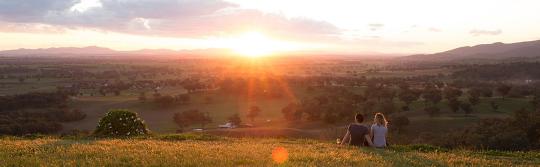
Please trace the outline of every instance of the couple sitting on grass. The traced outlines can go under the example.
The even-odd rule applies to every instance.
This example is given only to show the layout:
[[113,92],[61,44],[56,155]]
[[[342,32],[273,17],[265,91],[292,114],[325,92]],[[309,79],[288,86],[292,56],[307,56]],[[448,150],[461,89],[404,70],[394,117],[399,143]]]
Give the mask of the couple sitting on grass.
[[364,117],[360,114],[356,114],[355,119],[357,123],[350,124],[347,129],[347,132],[343,138],[341,142],[337,142],[343,145],[366,146],[378,148],[385,148],[387,145],[386,141],[387,131],[387,121],[382,113],[376,113],[374,117],[374,122],[370,128],[362,123],[364,121]]

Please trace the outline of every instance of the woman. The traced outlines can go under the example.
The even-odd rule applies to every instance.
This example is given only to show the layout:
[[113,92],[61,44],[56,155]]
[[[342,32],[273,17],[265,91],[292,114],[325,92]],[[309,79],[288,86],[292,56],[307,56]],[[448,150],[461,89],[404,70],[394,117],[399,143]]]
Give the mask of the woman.
[[371,127],[370,136],[372,136],[373,142],[373,146],[377,148],[383,148],[387,146],[386,144],[387,128],[387,122],[384,115],[381,113],[376,113],[374,119],[374,123]]

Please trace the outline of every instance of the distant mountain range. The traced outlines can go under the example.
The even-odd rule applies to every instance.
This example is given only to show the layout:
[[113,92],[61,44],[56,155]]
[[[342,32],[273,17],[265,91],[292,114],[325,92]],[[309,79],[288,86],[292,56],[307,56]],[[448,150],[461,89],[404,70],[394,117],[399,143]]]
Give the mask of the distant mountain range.
[[102,56],[133,55],[157,55],[155,56],[164,55],[170,56],[179,55],[189,55],[193,56],[198,55],[206,55],[210,56],[215,55],[224,55],[232,53],[227,49],[206,49],[184,50],[156,49],[146,49],[130,51],[119,51],[108,48],[93,46],[86,47],[59,47],[53,48],[31,49],[24,49],[8,50],[0,51],[0,55],[9,56],[40,56],[63,55],[67,56],[72,55]]
[[[449,61],[472,60],[499,60],[511,58],[540,58],[540,40],[535,41],[531,41],[505,44],[500,42],[489,44],[484,44],[473,46],[462,47],[438,53],[430,54],[420,54],[400,57],[397,59],[415,61]],[[180,50],[160,49],[146,49],[131,51],[119,51],[108,48],[93,46],[79,48],[77,47],[66,47],[35,49],[21,49],[0,51],[0,56],[36,56],[59,55],[67,56],[72,55],[104,56],[133,55],[153,55],[158,56],[162,55],[171,56],[205,56],[228,55],[234,54],[231,50],[215,48],[211,49]],[[333,55],[327,53],[317,52],[319,53],[301,52],[297,53],[291,52],[287,54],[294,55]],[[377,57],[390,57],[382,54]],[[356,55],[359,57],[365,56],[367,54]],[[354,57],[352,53],[346,57]]]
[[535,41],[531,41],[514,43],[509,43],[507,44],[499,42],[491,44],[483,44],[474,46],[470,46],[462,47],[450,50],[443,52],[431,54],[423,54],[407,56],[401,58],[401,59],[414,60],[449,61],[457,60],[476,59],[497,59],[520,58],[525,58],[540,57],[540,40]]

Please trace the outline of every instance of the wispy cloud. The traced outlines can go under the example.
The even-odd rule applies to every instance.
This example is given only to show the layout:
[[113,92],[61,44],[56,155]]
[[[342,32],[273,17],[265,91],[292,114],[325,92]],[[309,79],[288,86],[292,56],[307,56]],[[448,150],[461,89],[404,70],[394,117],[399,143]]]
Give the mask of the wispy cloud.
[[384,24],[376,23],[371,23],[373,24],[368,24],[368,28],[372,31],[376,31],[384,27]]
[[502,32],[503,31],[499,29],[493,30],[488,30],[478,29],[474,29],[469,32],[469,33],[474,36],[489,35],[500,35]]
[[337,36],[340,32],[339,28],[327,22],[304,18],[290,18],[279,14],[265,13],[258,10],[240,8],[235,4],[219,0],[131,0],[127,1],[119,0],[108,0],[94,1],[85,5],[76,0],[0,0],[0,21],[14,23],[22,23],[26,24],[33,23],[61,26],[68,28],[94,28],[117,32],[143,35],[177,37],[198,38],[219,35],[226,35],[242,31],[257,30],[277,36],[312,40],[317,39],[323,40],[332,36]]
[[442,30],[438,28],[433,27],[431,27],[427,29],[429,30],[427,31],[434,32],[442,32]]

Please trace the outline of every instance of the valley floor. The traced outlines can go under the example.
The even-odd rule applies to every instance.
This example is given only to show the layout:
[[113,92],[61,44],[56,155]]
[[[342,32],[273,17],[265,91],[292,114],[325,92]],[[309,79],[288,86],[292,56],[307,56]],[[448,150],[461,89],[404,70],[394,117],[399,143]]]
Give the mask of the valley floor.
[[361,148],[340,146],[332,143],[300,139],[294,140],[290,139],[234,138],[208,137],[189,137],[174,135],[136,139],[61,139],[48,137],[40,139],[25,139],[9,137],[0,138],[0,166],[273,166],[277,165],[290,166],[536,166],[540,165],[540,152],[513,152],[450,150],[438,149],[427,146],[394,146],[388,149]]

